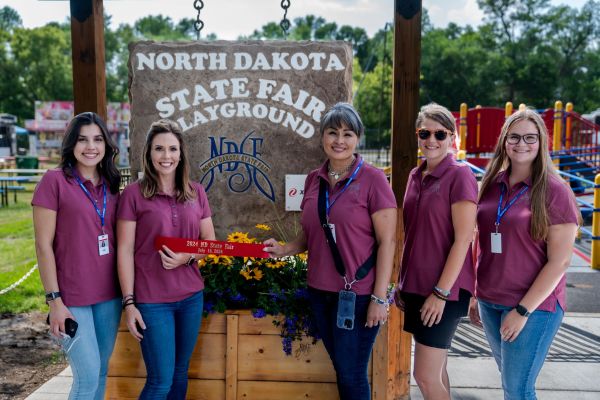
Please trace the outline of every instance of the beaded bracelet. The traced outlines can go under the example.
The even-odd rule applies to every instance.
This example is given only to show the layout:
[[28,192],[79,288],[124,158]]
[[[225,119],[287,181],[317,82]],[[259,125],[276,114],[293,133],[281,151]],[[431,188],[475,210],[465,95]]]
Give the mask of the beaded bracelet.
[[129,294],[129,295],[124,296],[122,300],[122,309],[124,310],[127,306],[136,304],[135,300],[135,296],[133,294]]
[[376,304],[383,305],[387,304],[386,300],[378,297],[376,295],[372,294],[371,295],[371,301],[375,302]]

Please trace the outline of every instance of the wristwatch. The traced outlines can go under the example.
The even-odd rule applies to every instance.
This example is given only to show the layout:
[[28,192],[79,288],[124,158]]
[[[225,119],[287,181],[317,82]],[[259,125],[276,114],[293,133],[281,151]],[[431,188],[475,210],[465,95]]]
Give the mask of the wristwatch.
[[52,301],[56,299],[61,297],[61,293],[58,291],[56,292],[49,292],[45,294],[45,298],[46,302]]
[[192,254],[186,263],[187,266],[191,266],[195,261],[195,256],[193,255]]
[[518,304],[515,308],[515,309],[517,312],[519,314],[524,317],[528,317],[530,314],[530,312],[525,307],[520,304]]

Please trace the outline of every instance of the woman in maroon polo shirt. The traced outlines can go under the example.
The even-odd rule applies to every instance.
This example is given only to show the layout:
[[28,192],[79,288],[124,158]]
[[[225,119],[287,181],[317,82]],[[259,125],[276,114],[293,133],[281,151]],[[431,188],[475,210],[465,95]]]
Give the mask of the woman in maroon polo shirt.
[[68,399],[103,399],[109,359],[114,347],[121,312],[116,267],[116,242],[115,235],[117,202],[119,197],[120,175],[114,164],[118,149],[108,132],[106,125],[96,113],[87,112],[75,116],[68,125],[63,140],[59,168],[47,171],[37,186],[32,200],[36,250],[41,279],[46,293],[46,300],[50,307],[49,320],[51,333],[60,338],[73,372],[73,382]]
[[[308,289],[311,306],[317,328],[331,359],[336,372],[338,390],[341,400],[367,400],[371,398],[371,391],[367,376],[368,363],[379,326],[387,321],[387,306],[386,293],[391,274],[395,244],[396,201],[390,186],[383,172],[367,164],[355,151],[364,127],[358,113],[349,103],[338,103],[325,113],[320,124],[322,144],[327,160],[320,168],[311,172],[306,179],[302,203],[301,234],[297,239],[283,246],[273,239],[265,240],[266,250],[276,257],[295,254],[308,250]],[[336,263],[330,245],[334,241],[342,261]],[[328,234],[324,229],[321,219],[326,221]]]
[[534,110],[523,110],[515,113],[505,121],[494,154],[482,182],[477,216],[480,252],[477,269],[477,296],[479,307],[474,303],[470,310],[471,320],[480,326],[482,322],[489,343],[501,374],[505,399],[536,400],[535,383],[553,339],[561,323],[566,304],[566,284],[565,271],[569,267],[578,222],[580,217],[572,191],[558,175],[548,152],[548,135],[544,122]]
[[455,119],[445,107],[432,103],[421,108],[416,121],[418,146],[426,159],[422,164],[411,171],[406,191],[403,210],[405,237],[402,265],[399,283],[400,295],[399,304],[405,311],[404,330],[413,334],[415,340],[414,377],[425,399],[450,399],[450,386],[447,371],[447,354],[460,318],[467,315],[469,299],[474,290],[474,273],[471,249],[476,220],[477,186],[476,180],[469,167],[456,161],[451,151],[456,135]]
[[147,373],[147,380],[139,399],[165,399],[182,400],[186,398],[189,361],[196,343],[203,311],[203,283],[194,254],[176,253],[164,246],[161,250],[155,250],[154,241],[157,236],[214,240],[215,235],[206,193],[201,185],[190,181],[188,157],[181,130],[175,122],[168,120],[161,120],[152,124],[147,135],[143,153],[143,178],[127,187],[122,194],[118,212],[118,267],[128,330],[140,342]]

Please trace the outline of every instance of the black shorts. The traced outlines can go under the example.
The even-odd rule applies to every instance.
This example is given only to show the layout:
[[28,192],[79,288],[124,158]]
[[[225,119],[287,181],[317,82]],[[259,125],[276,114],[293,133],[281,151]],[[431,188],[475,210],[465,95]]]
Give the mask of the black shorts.
[[468,314],[468,310],[471,294],[464,289],[460,289],[458,301],[447,301],[440,322],[430,327],[425,326],[421,320],[421,315],[420,310],[427,297],[416,294],[408,293],[401,293],[401,297],[405,304],[404,319],[404,323],[403,330],[407,332],[412,333],[416,342],[431,347],[445,349],[449,349],[460,319]]

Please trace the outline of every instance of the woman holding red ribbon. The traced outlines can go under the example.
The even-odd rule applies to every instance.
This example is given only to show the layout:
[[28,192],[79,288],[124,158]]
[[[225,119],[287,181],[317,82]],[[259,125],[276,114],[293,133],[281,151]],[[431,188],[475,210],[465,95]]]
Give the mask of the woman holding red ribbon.
[[535,383],[554,337],[560,326],[566,305],[566,281],[565,272],[570,262],[580,216],[573,193],[569,187],[558,175],[548,151],[548,135],[543,119],[534,110],[523,110],[515,113],[506,119],[496,146],[495,153],[483,179],[477,216],[480,252],[477,270],[477,300],[469,310],[472,322],[483,327],[501,374],[505,399],[536,400]]
[[467,314],[471,295],[474,291],[474,271],[471,248],[475,227],[477,203],[477,182],[469,167],[456,161],[452,149],[456,134],[455,120],[451,112],[441,105],[432,103],[422,107],[416,119],[416,136],[419,148],[425,157],[424,163],[410,171],[403,207],[405,237],[399,286],[400,294],[397,302],[405,312],[403,329],[413,334],[415,342],[414,367],[413,375],[425,399],[450,399],[450,385],[446,366],[449,349],[460,319]]
[[390,186],[383,172],[369,165],[355,151],[364,127],[359,115],[350,104],[338,103],[325,113],[320,124],[322,144],[327,160],[322,166],[308,175],[305,184],[301,221],[302,231],[297,239],[283,246],[273,239],[265,241],[265,250],[276,258],[308,251],[308,275],[309,297],[316,326],[335,368],[340,400],[367,400],[372,397],[367,375],[367,366],[378,329],[387,319],[387,288],[390,281],[395,244],[396,214],[396,201]]
[[116,265],[116,213],[119,196],[120,175],[113,161],[119,151],[101,118],[95,113],[87,112],[75,116],[69,123],[63,140],[59,167],[45,173],[35,190],[32,201],[36,251],[41,279],[46,293],[46,301],[50,308],[49,319],[51,333],[59,339],[71,366],[74,379],[68,399],[103,399],[109,358],[113,350],[121,313]]
[[188,157],[181,130],[175,122],[168,120],[161,120],[152,124],[147,135],[143,153],[143,178],[127,187],[122,194],[118,215],[118,268],[127,325],[131,334],[140,342],[148,378],[139,399],[182,399],[186,397],[189,361],[198,336],[203,310],[203,280],[197,267],[195,254],[171,251],[166,245],[157,251],[154,247],[154,241],[159,236],[192,239],[215,240],[215,234],[208,200],[202,185],[190,181]]

